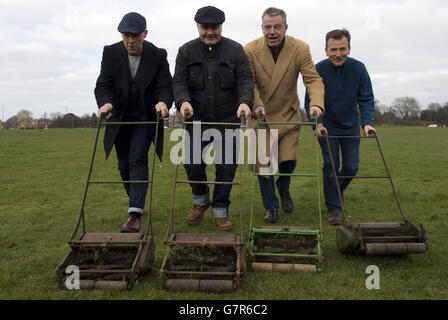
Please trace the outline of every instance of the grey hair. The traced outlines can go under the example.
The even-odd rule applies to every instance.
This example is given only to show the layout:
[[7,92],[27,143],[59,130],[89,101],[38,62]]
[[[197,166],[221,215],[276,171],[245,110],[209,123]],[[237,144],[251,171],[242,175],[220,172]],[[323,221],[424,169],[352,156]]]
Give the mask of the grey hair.
[[269,7],[263,12],[262,19],[265,15],[272,16],[276,16],[281,15],[286,25],[287,21],[287,16],[285,12],[281,9],[273,7]]

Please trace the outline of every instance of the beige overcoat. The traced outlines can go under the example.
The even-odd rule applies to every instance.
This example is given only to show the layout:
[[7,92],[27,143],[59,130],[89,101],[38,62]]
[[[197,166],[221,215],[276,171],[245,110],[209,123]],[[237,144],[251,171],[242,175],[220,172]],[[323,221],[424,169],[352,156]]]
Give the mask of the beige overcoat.
[[[275,64],[270,50],[267,46],[264,36],[249,43],[244,47],[254,78],[254,100],[253,109],[259,106],[264,106],[266,111],[265,122],[301,122],[299,111],[299,102],[297,86],[300,73],[310,98],[310,106],[316,105],[324,109],[324,86],[321,78],[317,72],[309,49],[309,45],[298,39],[285,35],[285,43]],[[260,128],[278,129],[278,163],[288,160],[296,160],[296,152],[298,144],[300,125],[274,125],[270,124],[268,128],[260,124]],[[255,128],[257,123],[256,119],[248,119],[248,128]]]

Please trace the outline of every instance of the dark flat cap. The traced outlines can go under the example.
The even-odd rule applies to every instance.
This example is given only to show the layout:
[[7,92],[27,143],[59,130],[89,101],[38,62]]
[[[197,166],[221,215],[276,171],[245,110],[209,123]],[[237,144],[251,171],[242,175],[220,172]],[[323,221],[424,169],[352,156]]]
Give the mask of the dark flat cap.
[[207,6],[199,9],[196,14],[194,19],[197,23],[202,24],[222,24],[225,20],[225,16],[224,12],[217,8],[212,6]]
[[146,30],[146,19],[141,15],[135,12],[130,12],[123,17],[118,27],[118,31],[121,33],[128,33],[139,34]]

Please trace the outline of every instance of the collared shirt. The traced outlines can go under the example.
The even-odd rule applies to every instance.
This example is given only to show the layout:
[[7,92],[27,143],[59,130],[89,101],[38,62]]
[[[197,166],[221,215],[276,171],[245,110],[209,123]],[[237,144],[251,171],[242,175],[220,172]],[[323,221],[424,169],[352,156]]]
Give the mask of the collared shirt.
[[283,49],[285,42],[285,38],[283,38],[283,39],[278,50],[278,51],[274,49],[270,48],[269,48],[273,57],[275,63],[276,63],[282,49]]

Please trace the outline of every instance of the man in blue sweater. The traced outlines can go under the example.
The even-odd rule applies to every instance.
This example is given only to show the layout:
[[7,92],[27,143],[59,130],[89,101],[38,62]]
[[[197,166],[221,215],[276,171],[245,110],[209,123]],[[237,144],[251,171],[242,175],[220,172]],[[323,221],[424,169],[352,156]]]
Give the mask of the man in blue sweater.
[[[365,135],[373,135],[375,131],[374,126],[374,96],[370,77],[363,63],[348,56],[350,52],[350,34],[346,29],[329,31],[326,36],[326,55],[329,57],[316,64],[316,69],[322,78],[325,86],[325,114],[318,126],[318,136],[322,138],[322,132],[330,136],[360,136],[360,127],[361,123]],[[360,138],[330,138],[329,142],[333,160],[338,176],[355,176],[359,166],[359,156]],[[324,161],[323,170],[323,176],[325,203],[329,213],[328,222],[333,225],[341,224],[341,207],[327,145],[324,139],[320,139],[320,143]],[[350,183],[351,178],[338,179],[342,197],[344,191]],[[305,108],[309,117],[309,99],[307,94],[305,100]],[[340,155],[342,159],[342,164],[340,169]]]

